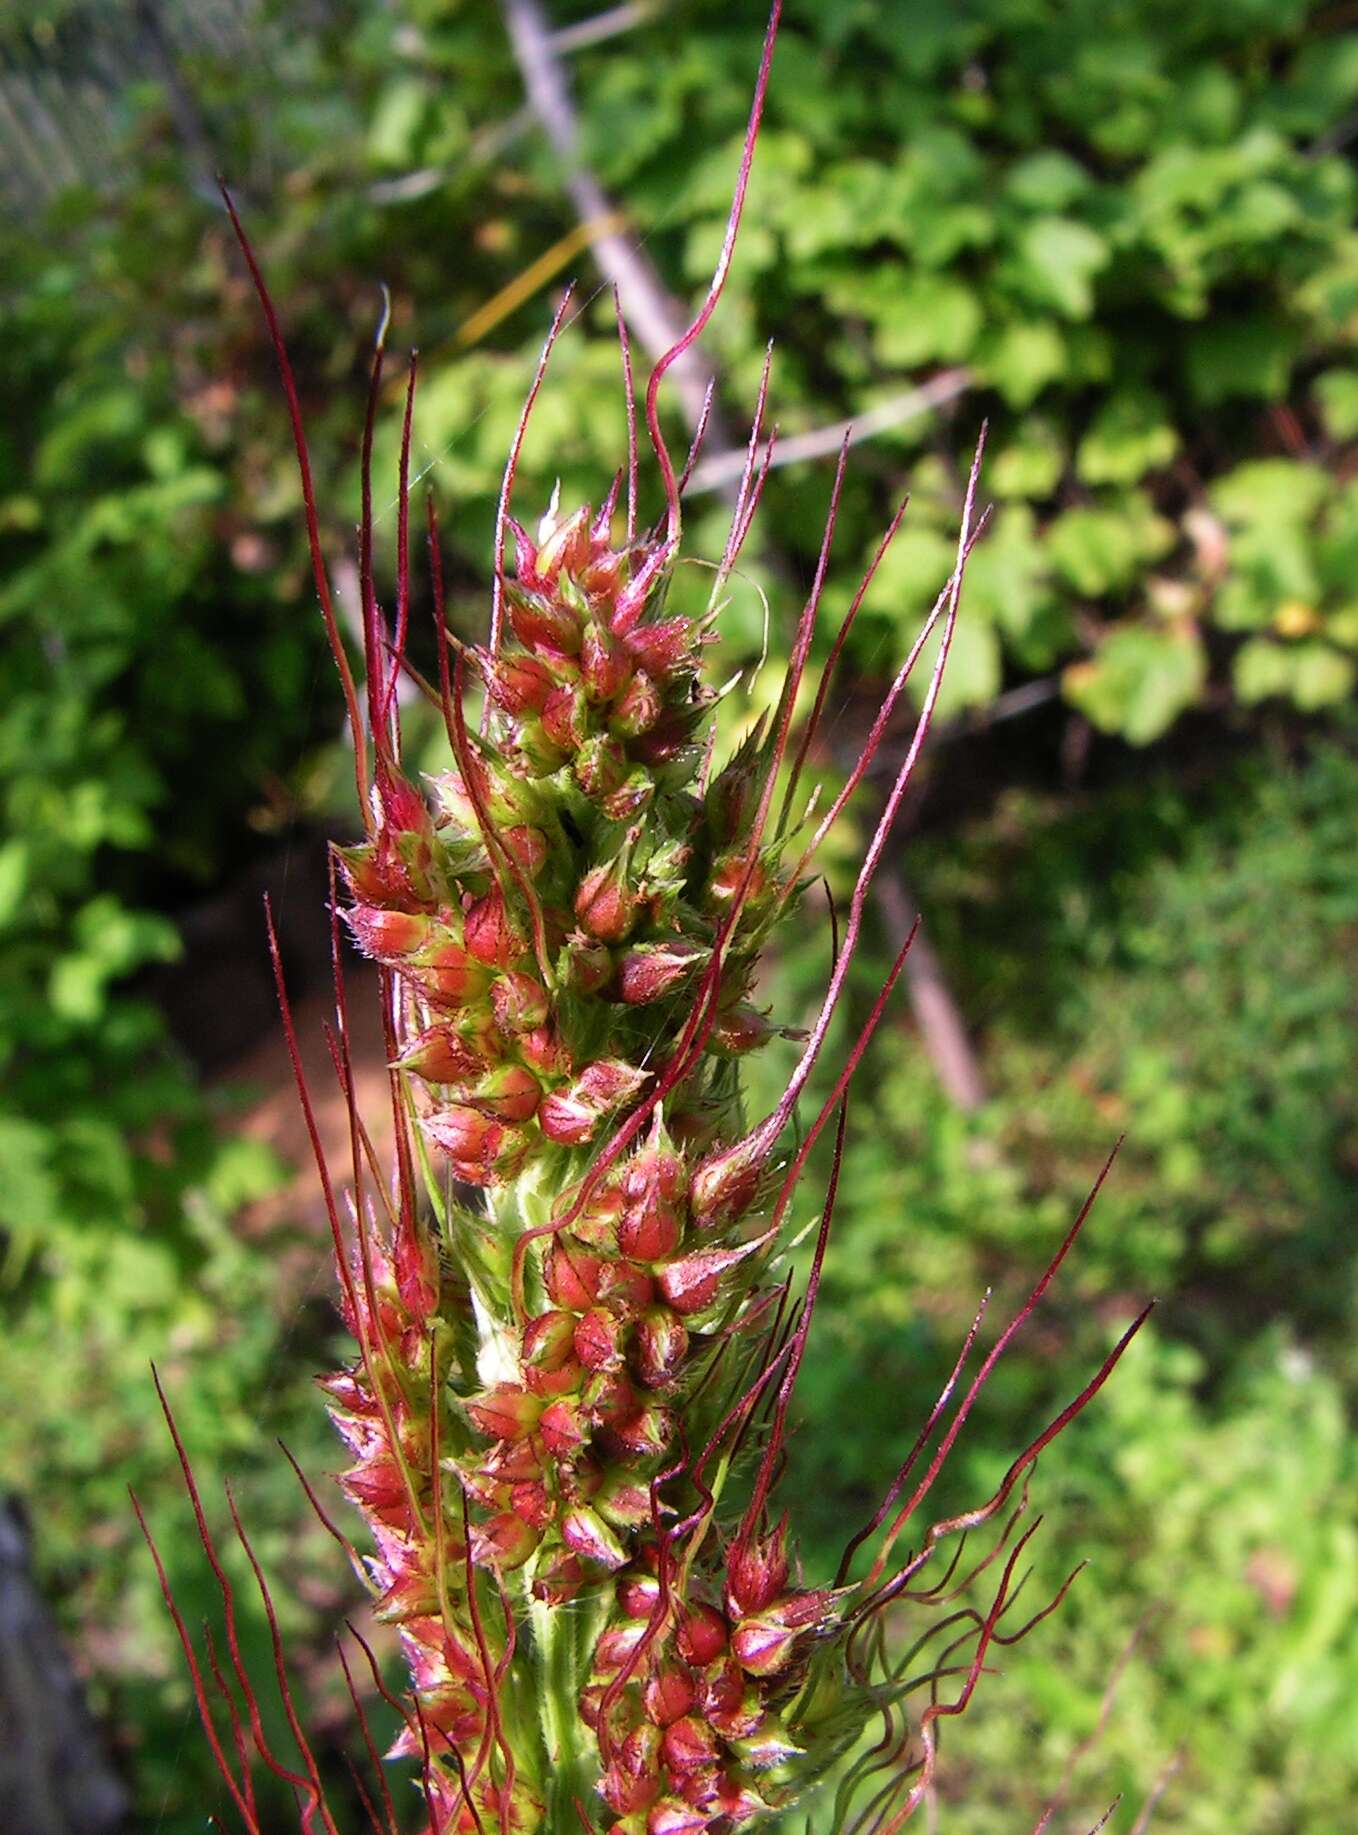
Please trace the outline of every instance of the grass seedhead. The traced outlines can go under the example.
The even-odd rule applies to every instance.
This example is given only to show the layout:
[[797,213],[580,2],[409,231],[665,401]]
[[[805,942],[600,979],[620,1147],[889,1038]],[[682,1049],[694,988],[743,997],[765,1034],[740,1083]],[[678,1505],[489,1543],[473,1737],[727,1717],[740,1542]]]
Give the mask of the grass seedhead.
[[[664,502],[657,524],[642,528],[632,351],[619,313],[628,449],[598,508],[551,503],[530,531],[510,513],[524,437],[572,296],[557,308],[505,466],[497,513],[486,642],[464,645],[447,630],[437,516],[426,512],[439,657],[436,685],[408,670],[413,358],[401,418],[394,616],[388,621],[375,592],[371,464],[386,324],[376,340],[363,442],[359,567],[366,689],[362,704],[325,585],[305,437],[278,317],[229,196],[227,201],[278,354],[297,447],[318,589],[353,727],[364,840],[334,853],[332,916],[336,1012],[328,1043],[350,1124],[349,1190],[341,1196],[326,1165],[269,918],[284,1030],[326,1203],[353,1361],[323,1383],[351,1462],[338,1483],[368,1525],[362,1555],[306,1492],[400,1638],[410,1684],[390,1760],[414,1768],[427,1835],[609,1830],[615,1835],[724,1835],[790,1809],[838,1769],[825,1829],[895,1835],[930,1789],[941,1723],[965,1710],[994,1646],[1015,1642],[1057,1607],[1066,1589],[1012,1629],[1032,1523],[1017,1534],[1036,1457],[1095,1395],[1142,1320],[1136,1320],[1086,1387],[1019,1456],[992,1497],[969,1513],[914,1527],[986,1380],[1051,1283],[1087,1217],[1089,1204],[956,1401],[983,1323],[984,1301],[937,1402],[869,1522],[850,1541],[831,1581],[807,1582],[776,1490],[788,1456],[789,1414],[832,1241],[853,1080],[904,968],[908,937],[790,1157],[780,1144],[827,1052],[873,884],[929,730],[958,617],[967,559],[985,523],[977,504],[984,430],[967,480],[954,571],[879,707],[845,785],[807,840],[792,824],[832,671],[906,506],[892,520],[843,620],[801,735],[793,727],[829,568],[849,440],[838,456],[813,583],[798,618],[778,706],[727,762],[715,760],[708,638],[771,464],[766,364],[728,537],[706,615],[678,617],[666,604],[682,535],[682,499],[704,432],[677,473],[660,427],[660,385],[714,313],[731,266],[780,21],[773,5],[724,244],[703,306],[650,373],[643,411]],[[827,988],[780,1099],[751,1127],[743,1112],[740,1060],[786,1029],[751,1003],[761,951],[802,906],[815,853],[876,757],[906,684],[932,634],[940,640],[913,734],[867,844],[841,929],[832,908]],[[294,1705],[268,1585],[233,1504],[231,1518],[260,1590],[297,1764],[271,1750],[239,1654],[233,1597],[176,1433],[204,1549],[220,1584],[233,1686],[209,1646],[209,1684],[180,1623],[200,1711],[241,1822],[257,1830],[250,1752],[296,1790],[303,1831],[335,1827]],[[393,1163],[382,1165],[356,1106],[341,939],[344,930],[376,967],[390,1077]],[[402,767],[399,681],[404,670],[442,711],[453,768],[426,786]],[[787,1222],[832,1118],[835,1138],[808,1271],[795,1296]],[[343,1669],[377,1789],[356,1785],[373,1828],[401,1824],[347,1658]],[[886,1632],[888,1609],[906,1604],[929,1625],[902,1653]],[[963,1572],[966,1539],[995,1525],[999,1538]],[[476,732],[466,718],[469,673],[485,692]],[[214,1691],[227,1704],[227,1737],[214,1726]]]

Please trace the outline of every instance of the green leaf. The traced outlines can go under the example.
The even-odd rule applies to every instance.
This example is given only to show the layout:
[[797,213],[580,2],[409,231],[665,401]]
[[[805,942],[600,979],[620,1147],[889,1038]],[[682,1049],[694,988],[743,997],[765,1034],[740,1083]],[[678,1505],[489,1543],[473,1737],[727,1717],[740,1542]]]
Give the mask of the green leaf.
[[1241,87],[1221,63],[1213,61],[1202,65],[1180,85],[1176,99],[1185,122],[1194,135],[1215,142],[1224,140],[1238,128],[1242,103]]
[[368,132],[368,154],[378,166],[394,167],[408,164],[415,158],[430,104],[429,88],[423,80],[411,77],[398,77],[385,87],[376,100]]
[[90,1025],[100,1017],[104,1008],[104,988],[107,977],[107,970],[98,960],[88,954],[71,954],[60,958],[52,966],[48,981],[48,996],[52,1011],[63,1019],[78,1025]]
[[1244,463],[1213,483],[1209,495],[1214,508],[1232,525],[1245,528],[1309,522],[1332,489],[1328,478],[1321,468],[1286,459],[1265,459]]
[[981,202],[948,201],[944,203],[930,202],[927,197],[904,217],[894,239],[924,267],[941,268],[953,262],[965,249],[987,249],[995,238],[994,214]]
[[1118,371],[1124,357],[1118,342],[1107,328],[1096,321],[1069,325],[1063,337],[1066,357],[1065,379],[1071,387],[1108,382]]
[[28,493],[19,493],[0,500],[0,532],[16,532],[31,533],[43,526],[43,502],[38,496]]
[[1325,372],[1316,378],[1313,387],[1326,430],[1333,439],[1348,440],[1358,434],[1358,370],[1335,369]]
[[[964,596],[941,682],[936,711],[941,719],[970,708],[989,704],[999,692],[1002,676],[1002,659],[999,638],[993,627],[977,616],[968,616]],[[910,691],[917,705],[921,704],[928,687],[941,639],[941,632],[934,635],[925,646],[910,681]]]
[[0,1115],[0,1226],[25,1238],[47,1229],[60,1208],[60,1193],[48,1162],[53,1142],[48,1130],[17,1116]]
[[947,534],[923,524],[912,526],[908,518],[878,567],[864,607],[877,610],[906,627],[923,616],[950,574],[956,560],[956,543]]
[[286,1183],[287,1169],[270,1144],[264,1141],[245,1138],[235,1138],[222,1141],[203,1188],[211,1200],[223,1213],[230,1215],[244,1205],[265,1197]]
[[6,929],[21,912],[29,871],[29,845],[21,838],[16,837],[0,845],[0,930]]
[[1323,642],[1314,641],[1298,645],[1294,653],[1292,694],[1297,705],[1306,712],[1345,702],[1353,691],[1358,674],[1353,660]]
[[1273,116],[1286,130],[1311,139],[1338,125],[1358,95],[1358,38],[1351,34],[1317,34],[1309,43],[1303,42],[1282,86],[1270,98]]
[[1277,594],[1269,582],[1259,579],[1251,569],[1243,569],[1226,578],[1212,597],[1210,607],[1212,622],[1222,630],[1238,632],[1263,629],[1271,623],[1277,604]]
[[1018,430],[986,464],[987,486],[996,497],[1041,500],[1053,495],[1065,468],[1066,453],[1058,431],[1050,422],[1030,419],[1023,422]]
[[1002,506],[968,564],[963,593],[963,612],[980,613],[1000,631],[1006,648],[1026,669],[1048,670],[1069,652],[1074,635],[1064,596],[1053,585],[1048,557],[1036,531],[1035,516],[1026,504],[1013,503]]
[[1065,365],[1065,350],[1060,330],[1049,321],[1014,321],[982,336],[977,355],[977,366],[981,375],[997,389],[1012,408],[1025,409],[1047,384],[1061,376]]
[[1325,621],[1325,634],[1332,641],[1347,649],[1358,649],[1358,601],[1350,601],[1328,616]]
[[1176,452],[1180,440],[1161,397],[1149,389],[1130,387],[1114,392],[1102,405],[1076,451],[1076,473],[1088,484],[1134,484],[1150,471],[1164,467]]
[[1242,701],[1253,704],[1268,698],[1286,695],[1289,691],[1292,677],[1290,658],[1284,646],[1264,637],[1255,637],[1243,644],[1233,659],[1232,675],[1235,692]]
[[1049,573],[1042,544],[1037,537],[1033,513],[1026,504],[1003,505],[967,563],[962,597],[967,608],[981,611],[988,621],[1002,624],[1007,631],[1020,632],[1030,619]]
[[109,894],[101,894],[87,903],[75,916],[73,929],[77,941],[113,975],[125,974],[149,961],[173,961],[179,956],[182,945],[174,925],[158,914],[128,910]]
[[1110,252],[1105,239],[1085,224],[1072,219],[1054,216],[1041,218],[1025,226],[1017,240],[1016,259],[1010,271],[1017,286],[1031,303],[1053,307],[1066,317],[1079,320],[1089,316],[1094,306],[1093,279],[1108,263]]
[[1247,527],[1233,537],[1230,552],[1233,570],[1213,599],[1212,618],[1222,629],[1253,629],[1269,623],[1289,605],[1314,607],[1320,603],[1323,588],[1317,571],[1318,547],[1308,527],[1279,520],[1271,524]]
[[1300,353],[1302,341],[1296,330],[1279,319],[1261,313],[1236,318],[1218,317],[1190,333],[1186,344],[1185,361],[1188,384],[1199,401],[1208,408],[1234,398],[1276,398],[1286,394],[1293,365]]
[[1011,166],[1005,180],[1005,192],[1016,202],[1028,208],[1046,212],[1061,212],[1089,190],[1091,181],[1085,169],[1066,153],[1053,149],[1045,149],[1021,159]]
[[1354,316],[1358,311],[1358,236],[1348,235],[1328,243],[1324,255],[1295,290],[1295,306],[1307,316],[1313,335],[1329,340],[1349,341]]
[[1195,630],[1162,631],[1141,626],[1118,626],[1102,641],[1092,659],[1068,666],[1062,682],[1068,699],[1101,730],[1120,734],[1134,745],[1146,744],[1163,734],[1178,715],[1197,701],[1206,677],[1206,655]]
[[125,446],[144,425],[148,405],[141,390],[124,376],[111,375],[97,371],[80,396],[68,401],[33,456],[31,478],[35,488],[60,487],[83,480],[88,469],[111,449]]
[[1249,640],[1237,653],[1233,669],[1234,686],[1241,699],[1250,703],[1272,698],[1288,698],[1305,711],[1313,711],[1343,702],[1352,694],[1358,673],[1354,660],[1321,641],[1314,640],[1287,646],[1261,637]]
[[1047,539],[1049,553],[1056,568],[1079,593],[1092,598],[1127,590],[1145,567],[1168,551],[1175,539],[1173,526],[1154,513],[1147,499],[1133,493],[1119,503],[1103,507],[1078,508],[1064,513],[1051,524]]
[[912,274],[894,298],[892,317],[879,323],[874,342],[876,354],[884,364],[912,369],[932,358],[952,363],[970,355],[983,321],[982,307],[974,291],[962,282],[947,275],[920,273]]

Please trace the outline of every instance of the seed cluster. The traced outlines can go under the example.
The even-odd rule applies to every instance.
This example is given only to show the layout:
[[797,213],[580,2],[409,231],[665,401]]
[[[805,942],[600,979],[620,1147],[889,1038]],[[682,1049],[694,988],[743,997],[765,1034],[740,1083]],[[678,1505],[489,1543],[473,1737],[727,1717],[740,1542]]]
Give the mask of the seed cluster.
[[[580,1709],[601,1745],[601,1795],[621,1827],[663,1835],[749,1820],[778,1796],[769,1774],[799,1748],[778,1715],[799,1646],[834,1618],[828,1595],[791,1589],[782,1531],[741,1550],[729,1576],[717,1541],[681,1583],[665,1575],[656,1531],[664,1472],[732,1390],[727,1344],[760,1315],[756,1283],[770,1246],[756,1220],[766,1199],[766,1151],[742,1133],[734,1060],[775,1033],[748,995],[761,939],[796,892],[778,877],[778,846],[750,838],[766,757],[751,743],[712,778],[696,738],[714,699],[701,674],[706,619],[663,615],[672,549],[658,534],[613,546],[613,497],[597,513],[547,514],[536,542],[514,524],[514,574],[502,583],[510,637],[468,656],[487,688],[487,730],[461,739],[456,769],[433,782],[428,802],[390,769],[377,788],[381,821],[365,844],[341,852],[351,933],[401,988],[398,1058],[432,1157],[455,1181],[446,1203],[449,1253],[469,1277],[482,1324],[475,1386],[466,1394],[431,1322],[451,1303],[436,1255],[423,1268],[371,1270],[395,1365],[381,1406],[367,1358],[332,1384],[341,1429],[359,1459],[344,1483],[377,1527],[384,1610],[402,1623],[425,1721],[471,1765],[487,1736],[487,1701],[469,1623],[476,1570],[521,1577],[531,1598],[548,1608],[602,1600],[603,1629],[581,1678]],[[446,1498],[426,1495],[430,1388],[456,1404],[445,1434]],[[598,1151],[684,1048],[683,1068],[623,1151]],[[390,1429],[421,1439],[402,1471]],[[433,1550],[430,1513],[466,1515],[443,1523]],[[699,1033],[692,1023],[700,984],[708,1017]]]
[[782,1708],[796,1697],[805,1666],[797,1660],[809,1641],[838,1622],[833,1592],[791,1588],[785,1522],[729,1557],[722,1593],[700,1583],[678,1600],[669,1598],[656,1545],[643,1546],[640,1557],[618,1580],[614,1620],[595,1648],[594,1678],[581,1699],[581,1715],[599,1732],[608,1758],[598,1790],[626,1835],[685,1835],[713,1827],[741,1826],[783,1805],[789,1796],[782,1768],[805,1751]]
[[[469,743],[458,768],[434,782],[432,810],[401,781],[388,784],[376,839],[340,854],[353,901],[344,914],[361,949],[399,974],[425,1018],[404,1044],[400,1062],[430,1093],[421,1123],[462,1182],[502,1187],[559,1147],[585,1147],[639,1093],[682,991],[709,960],[715,933],[745,867],[736,847],[753,773],[748,757],[697,796],[695,733],[713,698],[700,676],[705,620],[655,615],[668,582],[662,541],[611,546],[612,498],[597,515],[548,516],[537,546],[515,525],[517,573],[503,584],[514,645],[471,652],[495,713],[487,736]],[[727,950],[710,1048],[731,1057],[762,1042],[770,1028],[743,996],[772,900],[747,894],[739,933]],[[689,1138],[702,1133],[704,1117],[687,1116]]]

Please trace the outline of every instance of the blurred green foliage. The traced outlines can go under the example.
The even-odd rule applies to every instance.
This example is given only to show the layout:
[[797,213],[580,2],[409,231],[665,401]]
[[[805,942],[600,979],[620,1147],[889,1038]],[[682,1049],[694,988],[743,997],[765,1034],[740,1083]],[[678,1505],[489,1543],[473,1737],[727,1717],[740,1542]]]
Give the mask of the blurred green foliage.
[[[283,1232],[238,1238],[234,1219],[277,1186],[284,1169],[263,1145],[231,1134],[242,1104],[236,1094],[203,1090],[153,1002],[147,972],[180,957],[179,913],[227,881],[288,820],[315,747],[333,740],[335,698],[310,618],[293,613],[302,579],[270,533],[268,492],[240,419],[228,360],[239,326],[181,160],[152,129],[128,145],[128,172],[112,197],[68,193],[45,215],[0,226],[0,384],[7,410],[0,436],[0,1160],[0,1382],[12,1400],[0,1436],[0,1485],[28,1499],[42,1580],[80,1640],[94,1706],[109,1719],[137,1782],[139,1815],[164,1817],[163,1828],[198,1827],[214,1795],[198,1740],[187,1737],[187,1683],[126,1494],[136,1485],[191,1613],[207,1603],[150,1378],[151,1359],[162,1366],[217,1515],[223,1472],[236,1473],[264,1546],[297,1562],[316,1547],[271,1434],[285,1431],[315,1466],[330,1449],[305,1381],[327,1333],[277,1291]],[[243,1635],[267,1662],[262,1613],[247,1604]],[[317,1623],[303,1585],[287,1615],[294,1626]],[[219,997],[205,976],[199,1003]]]
[[[1328,469],[1343,475],[1358,419],[1356,181],[1345,150],[1358,90],[1358,37],[1315,6],[1035,5],[995,0],[963,8],[903,0],[898,5],[789,7],[738,265],[739,289],[710,332],[729,404],[750,404],[766,337],[776,339],[775,411],[783,435],[870,410],[946,366],[964,365],[972,386],[947,412],[901,422],[860,453],[845,496],[840,553],[868,552],[904,481],[914,492],[909,521],[869,600],[856,654],[867,663],[884,638],[897,645],[946,575],[966,462],[982,415],[992,422],[988,489],[998,502],[989,548],[974,568],[970,624],[945,693],[945,707],[984,706],[1018,677],[1058,670],[1067,698],[1099,728],[1144,745],[1192,707],[1283,698],[1307,710],[1344,701],[1353,688],[1355,636],[1345,486],[1314,487]],[[636,56],[626,40],[579,53],[574,74],[588,158],[611,194],[625,202],[662,272],[691,294],[708,274],[721,233],[761,4],[658,8]],[[482,537],[519,391],[489,349],[448,359],[436,348],[420,431],[476,542]],[[619,442],[605,362],[567,342],[526,457],[525,500],[560,472],[568,491],[595,489]],[[439,81],[465,53],[466,15],[428,3],[409,72],[389,77],[378,102],[382,155],[414,168],[447,157]],[[803,560],[812,553],[825,485],[798,467],[771,487],[767,525]],[[549,186],[554,166],[540,151],[527,162],[533,183]],[[491,219],[489,227],[518,255],[517,236]],[[700,518],[694,536],[712,541],[717,519]],[[589,316],[607,337],[605,300]],[[423,331],[430,304],[411,305]]]
[[[174,1165],[190,1151],[181,1134],[203,1116],[150,1006],[123,993],[129,976],[179,953],[170,910],[189,893],[213,887],[238,859],[271,775],[293,769],[315,731],[312,634],[298,621],[278,619],[273,580],[240,575],[228,558],[230,471],[181,398],[170,324],[143,324],[144,298],[92,292],[91,273],[20,244],[24,269],[11,268],[0,363],[10,420],[0,439],[0,645],[7,683],[0,726],[4,829],[0,849],[0,1040],[7,1094],[0,1220],[9,1236],[11,1277],[26,1257],[95,1230],[108,1216],[173,1198]],[[121,268],[127,235],[88,224],[87,263]],[[161,1137],[155,1159],[132,1144]]]
[[[574,227],[558,164],[532,130],[497,8],[436,0],[239,6],[245,49],[189,42],[108,101],[117,155],[89,183],[0,223],[0,663],[0,1230],[5,1246],[0,1381],[24,1400],[0,1436],[0,1479],[33,1499],[46,1571],[135,1764],[142,1815],[187,1832],[213,1800],[177,1663],[121,1493],[128,1477],[146,1489],[192,1617],[205,1604],[144,1369],[161,1356],[207,1481],[236,1469],[304,1649],[330,1596],[268,1434],[281,1429],[322,1467],[325,1429],[303,1376],[329,1354],[272,1242],[241,1239],[231,1220],[278,1176],[265,1155],[230,1139],[231,1098],[201,1090],[137,978],[177,952],[179,915],[342,785],[335,697],[299,539],[297,485],[271,361],[213,194],[203,149],[231,176],[283,310],[309,413],[329,549],[349,539],[365,357],[384,280],[394,299],[393,349],[423,347],[415,462],[443,500],[455,620],[480,629],[499,473],[549,307],[539,292],[464,349],[458,327]],[[1115,1133],[1131,1139],[1056,1305],[994,1387],[955,1485],[974,1498],[1027,1425],[1077,1388],[1137,1296],[1161,1293],[1159,1320],[1085,1422],[1042,1462],[1038,1587],[1093,1550],[1098,1564],[950,1746],[946,1827],[1023,1827],[1086,1734],[1122,1643],[1154,1607],[1102,1738],[1074,1776],[1070,1827],[1083,1830],[1117,1787],[1136,1805],[1183,1740],[1186,1757],[1156,1826],[1213,1835],[1341,1828],[1354,1790],[1355,1470],[1343,1423],[1353,1392],[1355,774],[1350,736],[1296,770],[1268,762],[1193,796],[1162,774],[1091,796],[1014,790],[988,819],[917,844],[911,872],[983,1047],[995,1101],[974,1121],[948,1110],[914,1053],[880,1054],[805,1392],[797,1507],[822,1547],[872,1503],[889,1450],[927,1402],[980,1287],[1013,1297],[1049,1251]],[[906,486],[914,504],[856,628],[850,670],[882,675],[947,572],[971,442],[989,415],[992,530],[975,556],[945,707],[985,708],[1007,687],[1048,676],[1095,729],[1147,745],[1196,708],[1240,732],[1349,698],[1357,653],[1358,242],[1350,142],[1358,99],[1358,39],[1342,9],[1255,0],[973,0],[792,0],[732,289],[709,335],[732,419],[750,410],[766,338],[776,337],[775,414],[785,435],[864,412],[954,365],[969,383],[950,408],[899,422],[858,449],[845,491],[828,626]],[[719,239],[763,21],[763,0],[679,0],[568,57],[588,158],[677,296],[701,291]],[[529,432],[518,501],[530,517],[552,489],[596,498],[624,452],[610,303],[587,283]],[[819,538],[827,477],[802,465],[774,473],[748,576],[774,591],[773,661],[792,618],[771,554],[805,571]],[[9,59],[74,60],[102,10],[71,0],[0,24]],[[759,596],[740,587],[726,616],[733,666],[760,647]],[[725,513],[693,498],[689,551],[719,550]],[[394,475],[393,416],[385,417],[378,475]],[[593,0],[562,0],[554,23],[588,18]],[[793,998],[813,969],[786,963]]]
[[1168,775],[1087,802],[1012,790],[989,816],[913,849],[912,870],[934,933],[980,1032],[993,1097],[974,1118],[948,1107],[918,1049],[898,1034],[879,1045],[850,1134],[850,1166],[800,1398],[805,1421],[790,1466],[794,1513],[829,1557],[884,1489],[884,1448],[907,1449],[988,1285],[992,1336],[1060,1240],[1119,1133],[1128,1137],[1077,1250],[982,1400],[934,1515],[988,1496],[1015,1451],[1080,1390],[1126,1321],[1152,1295],[1158,1312],[1094,1405],[1040,1460],[1033,1507],[1045,1513],[1027,1609],[1036,1610],[1081,1558],[1091,1561],[1058,1616],[998,1662],[1002,1671],[948,1738],[943,1827],[1031,1828],[1079,1741],[1094,1732],[1105,1687],[1137,1626],[1141,1637],[1099,1736],[1080,1761],[1062,1828],[1085,1830],[1120,1789],[1128,1827],[1164,1765],[1183,1754],[1154,1826],[1201,1835],[1342,1827],[1358,1781],[1351,1703],[1358,1684],[1358,1464],[1349,1432],[1358,1283],[1352,1183],[1358,1158],[1358,737],[1351,728],[1303,761],[1257,757],[1192,797]]

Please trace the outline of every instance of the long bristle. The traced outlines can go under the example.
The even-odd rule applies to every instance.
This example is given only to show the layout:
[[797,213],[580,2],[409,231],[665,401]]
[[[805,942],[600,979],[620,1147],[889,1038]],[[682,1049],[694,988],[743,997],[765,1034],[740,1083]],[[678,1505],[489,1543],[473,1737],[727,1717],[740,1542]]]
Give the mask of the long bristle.
[[658,408],[659,389],[666,373],[700,335],[712,316],[726,283],[740,225],[764,106],[782,11],[782,0],[775,0],[769,16],[736,185],[721,248],[706,299],[687,328],[655,364],[646,391],[645,414],[652,447],[661,472],[667,507],[667,538],[671,547],[677,545],[680,529],[680,497],[673,464],[660,427]]

